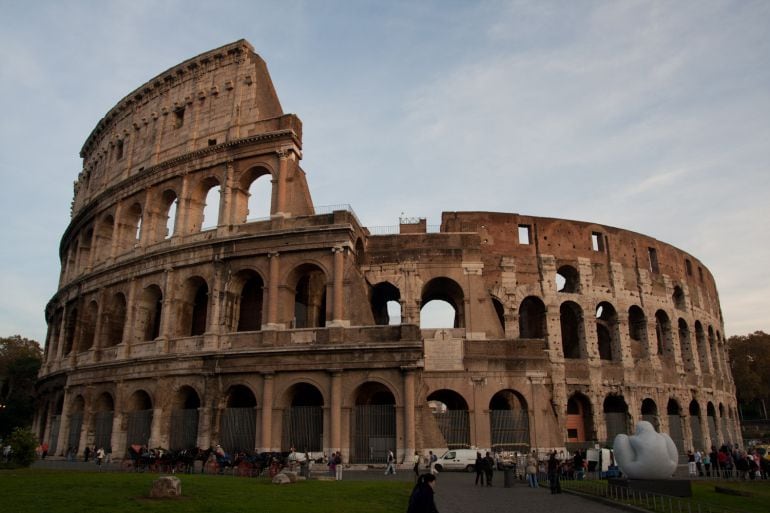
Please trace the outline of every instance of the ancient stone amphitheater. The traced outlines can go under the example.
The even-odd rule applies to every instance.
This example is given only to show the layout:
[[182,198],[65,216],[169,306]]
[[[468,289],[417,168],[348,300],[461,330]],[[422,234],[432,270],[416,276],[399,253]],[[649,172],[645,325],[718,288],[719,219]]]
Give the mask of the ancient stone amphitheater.
[[[734,387],[726,356],[718,295],[713,276],[696,257],[648,236],[598,224],[509,213],[443,212],[439,230],[429,230],[424,220],[404,220],[390,230],[364,227],[349,206],[314,207],[302,167],[302,123],[296,115],[284,114],[264,62],[243,39],[188,60],[158,75],[125,97],[100,120],[82,147],[83,169],[75,181],[71,221],[61,240],[61,283],[46,309],[48,328],[35,428],[54,454],[97,444],[121,458],[132,443],[176,449],[220,444],[227,450],[341,450],[346,462],[382,462],[390,448],[401,460],[416,450],[473,447],[515,450],[574,447],[608,442],[643,418],[672,435],[681,451],[738,439],[739,433]],[[443,328],[420,329],[421,310],[431,302],[453,311]]]

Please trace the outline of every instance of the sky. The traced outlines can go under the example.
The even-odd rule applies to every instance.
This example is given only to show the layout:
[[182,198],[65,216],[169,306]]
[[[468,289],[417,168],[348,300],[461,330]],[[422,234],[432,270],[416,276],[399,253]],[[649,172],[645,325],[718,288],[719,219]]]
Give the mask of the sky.
[[57,289],[60,266],[57,247],[69,221],[74,181],[81,170],[80,147],[101,117],[129,92],[170,67],[201,53],[245,37],[265,60],[285,112],[297,114],[303,121],[303,166],[315,205],[350,204],[365,226],[396,226],[400,216],[427,218],[428,225],[439,225],[442,211],[485,210],[590,221],[640,232],[689,252],[709,267],[717,282],[728,337],[770,328],[770,1],[451,1],[282,0],[276,1],[29,1],[0,0],[0,219],[0,337],[17,334],[43,342],[46,331],[44,308]]

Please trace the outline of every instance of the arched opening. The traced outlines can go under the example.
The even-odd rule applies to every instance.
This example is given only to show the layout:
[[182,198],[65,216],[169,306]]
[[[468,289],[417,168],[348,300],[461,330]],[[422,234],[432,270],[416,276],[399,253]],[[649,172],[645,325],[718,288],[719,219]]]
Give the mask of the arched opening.
[[78,249],[78,242],[79,241],[75,240],[72,245],[69,249],[67,256],[66,263],[66,269],[64,273],[69,279],[77,275],[79,271],[77,263]]
[[69,419],[69,431],[67,435],[67,446],[64,450],[68,453],[76,455],[79,453],[79,446],[80,436],[83,426],[85,406],[85,402],[82,396],[79,395],[74,398],[71,405]]
[[711,371],[709,357],[710,352],[707,344],[705,332],[700,321],[696,321],[695,324],[696,346],[698,354],[701,371],[702,374],[707,374]]
[[642,420],[649,422],[654,427],[656,431],[660,431],[660,425],[657,406],[654,400],[650,398],[645,398],[642,403],[641,410]]
[[595,439],[593,427],[593,418],[590,400],[584,395],[580,393],[575,393],[568,399],[567,406],[567,419],[566,423],[567,431],[567,441],[572,444],[580,444]]
[[55,402],[51,419],[48,441],[49,447],[49,454],[54,455],[58,455],[58,441],[60,432],[64,401],[63,396],[60,396]]
[[720,442],[725,442],[730,440],[730,434],[728,428],[728,419],[726,409],[724,405],[721,402],[719,405],[719,413],[721,429],[721,433],[722,437]]
[[97,399],[95,405],[95,411],[93,419],[94,445],[98,448],[103,448],[107,454],[112,453],[112,448],[111,443],[114,413],[114,401],[110,393],[104,392]]
[[122,228],[120,232],[120,247],[123,252],[132,251],[139,242],[141,238],[143,211],[142,206],[138,203],[133,203],[125,212],[123,217]]
[[703,433],[701,427],[701,411],[700,406],[697,401],[693,399],[690,403],[689,407],[690,423],[692,438],[692,449],[701,451],[704,449],[703,442]]
[[294,327],[298,329],[324,327],[326,323],[326,284],[327,280],[324,272],[317,266],[310,264],[306,264],[297,268],[293,273],[295,277],[294,285]]
[[81,321],[81,331],[78,346],[78,352],[85,352],[93,347],[96,328],[96,322],[98,314],[98,304],[94,301],[90,301],[83,312],[83,317]]
[[579,293],[580,283],[579,272],[573,266],[567,265],[563,265],[557,270],[556,279],[557,292],[568,293]]
[[81,234],[80,239],[78,260],[80,263],[81,268],[88,268],[89,266],[92,248],[93,236],[94,231],[93,228],[88,228],[85,232]]
[[350,459],[352,463],[386,463],[388,451],[396,449],[396,408],[395,399],[392,393],[385,385],[375,382],[367,382],[358,387],[354,396],[354,405],[351,417],[351,454]]
[[201,405],[199,397],[197,393],[192,387],[186,386],[182,386],[176,393],[173,400],[170,418],[171,429],[170,432],[170,450],[194,449],[197,445],[197,440],[199,409]]
[[602,302],[597,306],[596,313],[596,325],[599,355],[601,360],[619,360],[621,356],[620,351],[618,320],[617,314],[613,306],[607,302]]
[[561,304],[560,309],[560,319],[562,338],[562,349],[565,358],[577,359],[581,357],[581,348],[584,344],[585,338],[582,309],[577,303],[568,301]]
[[145,445],[149,447],[149,441],[151,434],[151,429],[153,414],[153,408],[152,401],[148,393],[142,390],[138,390],[132,394],[127,403],[126,408],[126,447],[133,445]]
[[505,333],[505,309],[503,304],[496,296],[491,298],[495,313],[499,323],[500,329],[503,334]]
[[614,444],[615,437],[619,434],[628,434],[629,429],[628,422],[628,407],[622,395],[608,395],[605,400],[603,406],[607,436],[607,444]]
[[98,263],[106,261],[110,256],[111,253],[112,239],[114,231],[114,218],[110,215],[106,215],[96,224],[95,239],[95,262]]
[[296,383],[287,392],[289,406],[284,412],[282,447],[284,451],[294,448],[301,453],[308,452],[319,452],[323,450],[323,409],[324,403],[322,394],[316,387],[308,383]]
[[264,287],[264,283],[261,277],[255,273],[244,273],[238,277],[238,283],[243,282],[238,300],[238,318],[236,331],[256,331],[261,330],[262,324],[262,318]]
[[718,445],[719,441],[718,438],[716,420],[716,411],[713,403],[709,401],[707,404],[707,422],[709,433],[711,445]]
[[220,427],[220,444],[227,453],[252,452],[256,445],[256,413],[257,401],[252,391],[244,385],[233,385],[227,392],[226,406],[223,412]]
[[678,321],[678,334],[682,361],[686,371],[693,371],[695,368],[689,328],[685,320],[681,318]]
[[667,407],[669,434],[677,448],[680,455],[680,457],[686,453],[685,449],[684,438],[681,414],[681,408],[679,404],[675,399],[671,398],[668,402]]
[[672,296],[672,300],[676,308],[682,310],[686,309],[685,300],[685,295],[682,287],[677,285],[674,289]]
[[150,285],[143,290],[136,307],[137,311],[136,332],[139,336],[138,340],[143,341],[149,341],[158,338],[160,334],[160,325],[162,313],[163,294],[157,285]]
[[[424,285],[421,296],[420,325],[421,329],[438,328],[464,328],[464,294],[462,288],[454,281],[445,277],[439,277],[431,280]],[[449,314],[451,308],[452,314]]]
[[126,321],[127,307],[125,296],[121,293],[115,293],[112,297],[109,303],[104,320],[105,326],[104,332],[105,342],[105,347],[111,347],[120,344],[123,340],[123,335]]
[[399,289],[389,282],[382,282],[375,285],[371,288],[370,303],[375,325],[396,325],[401,323],[401,314],[400,293]]
[[63,354],[67,355],[71,352],[74,346],[78,315],[78,308],[73,306],[67,310],[67,313],[64,328],[65,334],[64,332],[65,340]]
[[201,231],[212,229],[214,229],[218,226],[219,222],[220,199],[221,195],[221,186],[218,184],[212,186],[207,190],[203,207],[201,225]]
[[660,356],[668,357],[663,361],[671,362],[670,357],[673,357],[673,347],[671,329],[671,323],[667,314],[662,310],[658,310],[655,315],[656,325],[656,329],[657,351]]
[[644,350],[647,346],[647,332],[646,317],[643,310],[638,305],[634,305],[629,308],[628,314],[629,324],[629,334],[632,356],[639,359],[645,351]]
[[713,366],[713,370],[714,374],[721,377],[723,373],[722,371],[722,367],[718,352],[718,348],[714,331],[713,327],[709,325],[707,332],[708,342]]
[[158,223],[160,228],[162,231],[156,235],[156,240],[169,239],[175,235],[176,223],[176,218],[178,207],[178,197],[174,190],[167,190],[163,192],[161,200],[161,212],[165,213],[165,222]]
[[427,397],[428,405],[444,439],[446,447],[450,449],[469,448],[470,444],[469,409],[466,401],[461,395],[454,391],[446,389],[442,389],[432,393]]
[[546,309],[542,300],[534,296],[527,296],[522,302],[519,308],[519,326],[520,338],[539,339],[545,338],[546,334]]
[[181,336],[198,336],[206,333],[209,293],[209,289],[205,280],[197,276],[186,279],[183,289],[180,304],[179,321],[177,334]]
[[529,453],[530,445],[529,422],[528,410],[526,401],[521,394],[513,390],[501,390],[492,397],[489,404],[491,437],[491,448],[496,451],[518,451],[525,454]]
[[265,174],[260,175],[255,178],[248,187],[248,192],[249,196],[248,203],[248,212],[246,220],[248,222],[269,219],[271,215],[272,177],[266,170],[263,170]]

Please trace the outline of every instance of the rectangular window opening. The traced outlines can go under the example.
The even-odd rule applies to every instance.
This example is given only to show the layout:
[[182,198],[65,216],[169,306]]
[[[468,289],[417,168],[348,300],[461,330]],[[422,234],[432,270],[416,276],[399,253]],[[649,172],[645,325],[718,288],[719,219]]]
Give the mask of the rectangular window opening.
[[217,140],[215,139],[208,139],[208,146],[215,146],[217,144]]
[[180,108],[174,111],[175,118],[174,116],[174,128],[177,129],[182,127],[184,122],[184,113],[185,109],[184,108]]
[[689,259],[685,259],[685,262],[686,272],[688,276],[692,276],[692,265],[690,260]]
[[651,272],[655,273],[659,273],[659,267],[656,248],[649,248],[648,249],[650,268]]
[[602,252],[604,251],[604,242],[603,235],[598,232],[592,232],[591,238],[592,246],[593,251]]
[[704,281],[704,277],[702,268],[699,265],[698,270],[699,278],[702,283]]
[[119,160],[123,158],[124,148],[124,144],[123,140],[118,140],[116,144],[116,160]]
[[525,245],[529,245],[531,242],[531,229],[530,225],[518,225],[518,232],[519,244]]

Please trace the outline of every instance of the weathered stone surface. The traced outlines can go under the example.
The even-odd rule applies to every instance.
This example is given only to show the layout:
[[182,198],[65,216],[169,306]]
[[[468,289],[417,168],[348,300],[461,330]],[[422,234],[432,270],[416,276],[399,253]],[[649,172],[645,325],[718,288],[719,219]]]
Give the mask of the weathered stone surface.
[[180,479],[172,476],[162,476],[154,480],[150,493],[150,497],[156,498],[175,497],[180,497],[182,494]]

